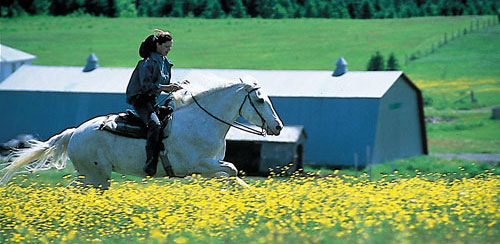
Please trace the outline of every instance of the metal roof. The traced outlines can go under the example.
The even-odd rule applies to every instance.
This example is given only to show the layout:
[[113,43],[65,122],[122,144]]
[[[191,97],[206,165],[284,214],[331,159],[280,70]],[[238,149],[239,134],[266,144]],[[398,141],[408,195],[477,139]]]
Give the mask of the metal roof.
[[36,59],[36,56],[13,48],[0,44],[0,62],[12,62],[21,61],[32,60]]
[[[341,76],[333,77],[331,71],[271,70],[250,70],[228,69],[180,69],[174,71],[174,77],[179,75],[184,77],[195,76],[194,74],[198,73],[202,74],[213,73],[218,76],[233,80],[238,80],[239,78],[255,80],[260,86],[264,88],[268,95],[278,97],[343,97],[348,98],[352,97],[375,98],[381,98],[385,93],[403,73],[400,71],[350,71]],[[183,72],[185,74],[178,74]]]
[[[269,96],[280,97],[328,97],[351,98],[357,97],[370,98],[381,98],[385,93],[403,73],[399,71],[350,71],[341,76],[333,77],[331,71],[269,70],[218,69],[173,69],[172,81],[190,80],[194,84],[200,84],[207,83],[208,77],[221,77],[221,79],[237,81],[241,78],[252,81],[257,81]],[[101,67],[89,72],[82,72],[82,67],[54,66],[22,65],[19,70],[7,78],[4,82],[0,83],[0,90],[62,91],[75,92],[124,93],[132,72],[134,68]]]
[[[284,126],[279,136],[265,136],[265,137],[248,133],[231,127],[226,137],[226,140],[233,141],[242,141],[265,142],[288,143],[293,143],[297,142],[300,138],[302,133],[305,133],[303,126],[298,126],[292,125],[294,126]],[[255,126],[249,126],[258,130],[260,129]]]
[[127,85],[133,70],[132,68],[122,68],[118,67],[108,68],[98,68],[90,72],[83,72],[82,67],[74,66],[50,66],[28,65],[23,65],[0,84],[0,90],[18,90],[41,91],[81,92],[102,93],[125,93]]

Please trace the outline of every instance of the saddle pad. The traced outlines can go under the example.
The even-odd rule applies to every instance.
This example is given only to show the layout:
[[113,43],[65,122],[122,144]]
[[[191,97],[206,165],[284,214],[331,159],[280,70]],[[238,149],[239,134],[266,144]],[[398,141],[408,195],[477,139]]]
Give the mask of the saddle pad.
[[100,127],[101,130],[105,130],[118,135],[127,137],[143,139],[146,139],[147,129],[143,126],[134,122],[133,124],[126,122],[129,121],[125,118],[128,116],[126,113],[116,114],[108,115],[106,119],[103,122]]
[[[142,139],[146,139],[147,135],[147,129],[142,121],[133,115],[129,113],[121,113],[117,114],[113,114],[107,115],[106,119],[102,123],[99,128],[101,130],[105,130],[112,133],[122,136],[126,137]],[[167,138],[170,133],[172,123],[171,122],[173,117],[170,113],[162,122],[162,130],[163,134],[162,138]]]

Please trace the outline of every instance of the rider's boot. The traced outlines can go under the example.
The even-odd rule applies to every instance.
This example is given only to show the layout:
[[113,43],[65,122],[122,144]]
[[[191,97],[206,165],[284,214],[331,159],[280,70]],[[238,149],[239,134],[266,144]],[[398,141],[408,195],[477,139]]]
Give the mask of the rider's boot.
[[152,147],[146,146],[147,159],[145,165],[143,169],[147,176],[154,176],[156,173],[158,161],[158,154],[159,154],[158,150],[154,147]]
[[173,112],[173,108],[169,106],[160,106],[159,109],[158,116],[160,120],[160,121],[164,121],[166,117],[172,113]]
[[156,173],[160,148],[159,146],[160,140],[160,125],[153,121],[148,122],[148,128],[146,148],[147,159],[145,165],[143,169],[145,173],[149,176],[154,176]]

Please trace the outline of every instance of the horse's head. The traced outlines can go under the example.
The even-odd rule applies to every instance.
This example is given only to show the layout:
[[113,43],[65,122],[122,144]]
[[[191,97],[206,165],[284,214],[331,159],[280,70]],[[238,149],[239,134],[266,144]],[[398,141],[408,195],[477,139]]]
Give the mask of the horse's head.
[[249,85],[251,84],[245,84],[245,90],[247,93],[245,99],[242,104],[239,111],[240,115],[253,124],[265,129],[268,135],[279,135],[283,127],[283,124],[275,110],[269,98],[262,90],[257,84]]

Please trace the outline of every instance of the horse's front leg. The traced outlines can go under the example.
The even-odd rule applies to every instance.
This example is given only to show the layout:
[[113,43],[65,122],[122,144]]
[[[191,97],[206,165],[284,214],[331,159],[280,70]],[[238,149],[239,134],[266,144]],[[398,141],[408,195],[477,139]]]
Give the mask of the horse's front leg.
[[209,159],[206,165],[206,171],[201,173],[202,177],[213,178],[215,177],[220,178],[235,177],[236,182],[241,185],[248,188],[250,186],[249,185],[237,176],[238,171],[237,170],[233,163],[222,161],[218,161],[214,159]]

